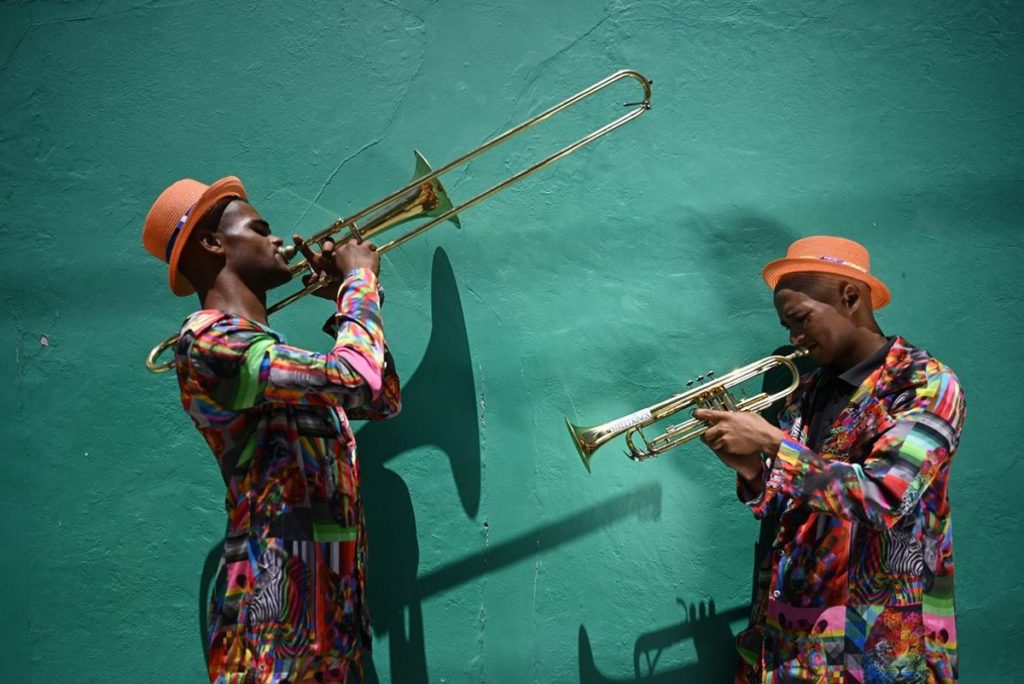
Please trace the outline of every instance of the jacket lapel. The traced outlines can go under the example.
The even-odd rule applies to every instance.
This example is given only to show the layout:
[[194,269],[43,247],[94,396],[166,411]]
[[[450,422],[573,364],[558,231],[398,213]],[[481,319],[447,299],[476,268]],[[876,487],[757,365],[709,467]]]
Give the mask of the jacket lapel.
[[819,454],[828,460],[860,462],[868,454],[875,439],[896,424],[890,414],[894,397],[919,384],[924,380],[917,377],[907,341],[897,336],[882,366],[870,375],[855,391],[848,405],[841,411],[825,436]]

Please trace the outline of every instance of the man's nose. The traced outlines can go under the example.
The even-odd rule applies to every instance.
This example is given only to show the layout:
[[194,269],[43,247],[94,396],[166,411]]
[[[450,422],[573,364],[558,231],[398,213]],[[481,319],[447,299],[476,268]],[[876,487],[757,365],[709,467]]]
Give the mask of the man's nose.
[[791,330],[789,334],[789,339],[791,344],[797,346],[802,346],[804,335],[803,331],[799,331]]

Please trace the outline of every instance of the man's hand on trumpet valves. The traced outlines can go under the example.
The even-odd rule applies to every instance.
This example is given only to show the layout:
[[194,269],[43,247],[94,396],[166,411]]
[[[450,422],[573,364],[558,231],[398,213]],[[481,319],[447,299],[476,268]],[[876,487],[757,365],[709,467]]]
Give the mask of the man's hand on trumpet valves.
[[756,413],[743,411],[723,411],[708,409],[699,409],[694,412],[694,418],[711,423],[710,427],[702,434],[701,439],[727,466],[734,470],[745,480],[750,481],[755,479],[760,475],[762,467],[761,454],[773,457],[777,455],[783,436],[782,432]]

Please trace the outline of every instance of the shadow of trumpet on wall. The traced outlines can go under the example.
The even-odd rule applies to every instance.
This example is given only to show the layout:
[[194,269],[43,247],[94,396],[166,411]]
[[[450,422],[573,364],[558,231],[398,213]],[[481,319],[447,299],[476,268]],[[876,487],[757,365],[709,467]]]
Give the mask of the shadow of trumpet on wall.
[[[636,640],[633,654],[634,678],[616,679],[605,676],[598,671],[587,631],[582,624],[579,630],[579,671],[581,684],[608,684],[624,682],[675,683],[695,682],[699,684],[731,681],[736,665],[731,622],[748,617],[750,607],[742,606],[718,613],[713,600],[687,605],[680,599],[676,600],[684,609],[684,619],[679,623],[641,634]],[[696,662],[681,666],[658,669],[662,656],[670,649],[682,650],[690,646],[690,641],[696,653]]]

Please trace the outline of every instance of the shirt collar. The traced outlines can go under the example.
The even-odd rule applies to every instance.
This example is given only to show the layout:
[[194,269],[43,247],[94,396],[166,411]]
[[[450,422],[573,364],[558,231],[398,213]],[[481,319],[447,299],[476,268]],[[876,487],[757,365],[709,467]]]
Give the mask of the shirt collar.
[[895,336],[887,338],[887,343],[881,347],[868,357],[859,363],[840,374],[837,377],[844,382],[854,387],[858,387],[876,370],[883,365],[891,348],[896,340]]

